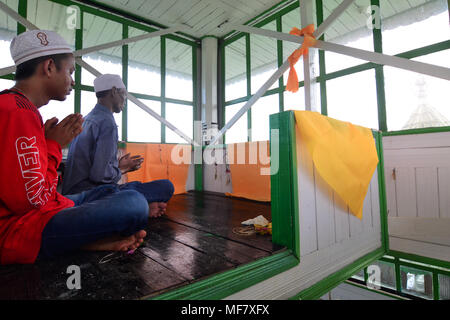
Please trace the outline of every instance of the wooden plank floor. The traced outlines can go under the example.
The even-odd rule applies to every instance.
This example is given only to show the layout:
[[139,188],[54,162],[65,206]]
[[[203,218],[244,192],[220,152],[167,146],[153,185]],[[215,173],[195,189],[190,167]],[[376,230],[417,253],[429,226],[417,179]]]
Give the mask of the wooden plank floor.
[[[77,252],[63,256],[53,261],[38,261],[32,265],[0,266],[0,299],[138,299],[143,297],[154,296],[170,290],[236,267],[283,250],[285,248],[272,244],[270,235],[243,235],[236,232],[242,221],[262,215],[270,220],[270,204],[240,199],[225,197],[219,194],[190,192],[186,194],[174,196],[169,203],[166,216],[149,220],[145,242],[134,254],[99,252]],[[71,274],[66,271],[70,265],[78,265],[81,271],[81,290],[69,290],[66,283]]]

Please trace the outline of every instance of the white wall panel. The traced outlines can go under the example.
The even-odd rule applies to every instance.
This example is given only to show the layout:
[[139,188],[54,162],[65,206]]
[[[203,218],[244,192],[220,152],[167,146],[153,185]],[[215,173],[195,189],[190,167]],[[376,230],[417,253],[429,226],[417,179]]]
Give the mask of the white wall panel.
[[450,257],[450,132],[383,137],[385,163],[386,195],[389,213],[388,224],[390,239],[390,249],[424,256],[449,261]]

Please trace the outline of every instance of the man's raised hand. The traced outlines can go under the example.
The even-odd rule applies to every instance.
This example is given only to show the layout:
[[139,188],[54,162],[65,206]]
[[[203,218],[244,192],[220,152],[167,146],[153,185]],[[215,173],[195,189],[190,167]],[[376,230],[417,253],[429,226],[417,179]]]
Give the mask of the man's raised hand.
[[128,153],[120,158],[119,161],[119,167],[122,173],[123,174],[134,171],[139,170],[144,160],[140,155],[138,155],[130,157],[130,153]]
[[82,127],[83,119],[81,114],[72,114],[64,118],[59,124],[57,118],[54,118],[47,120],[44,126],[46,139],[53,140],[60,144],[61,148],[65,147],[78,135],[82,132]]

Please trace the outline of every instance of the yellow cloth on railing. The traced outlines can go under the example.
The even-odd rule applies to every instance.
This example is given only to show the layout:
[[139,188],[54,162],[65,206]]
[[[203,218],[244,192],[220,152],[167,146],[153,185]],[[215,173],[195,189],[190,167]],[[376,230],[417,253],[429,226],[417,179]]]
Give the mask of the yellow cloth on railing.
[[349,207],[352,214],[361,219],[364,200],[371,180],[378,163],[378,157],[372,131],[369,129],[346,122],[333,119],[312,111],[294,111],[298,130],[312,158],[314,165],[321,176]]

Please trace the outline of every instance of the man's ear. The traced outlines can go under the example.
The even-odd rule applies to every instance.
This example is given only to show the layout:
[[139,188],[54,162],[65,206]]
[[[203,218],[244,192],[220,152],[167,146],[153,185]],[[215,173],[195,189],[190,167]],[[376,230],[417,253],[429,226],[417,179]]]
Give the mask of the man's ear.
[[118,94],[118,90],[114,85],[111,90],[111,93],[113,97],[117,95]]
[[56,67],[54,60],[50,58],[51,59],[47,59],[42,62],[42,67],[41,69],[45,75],[45,76],[50,77],[51,75],[54,71]]

